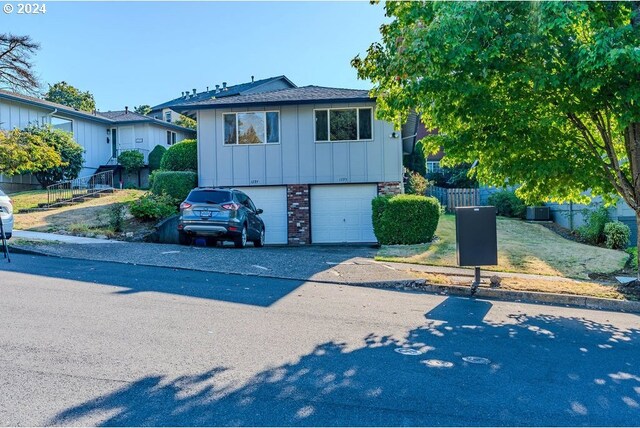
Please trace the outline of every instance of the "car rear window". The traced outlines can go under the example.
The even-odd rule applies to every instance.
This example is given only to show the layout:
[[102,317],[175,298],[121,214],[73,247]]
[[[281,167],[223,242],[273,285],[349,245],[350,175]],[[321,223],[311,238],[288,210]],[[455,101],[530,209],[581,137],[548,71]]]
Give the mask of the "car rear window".
[[193,190],[189,195],[187,199],[188,201],[198,203],[213,203],[217,204],[225,202],[229,202],[231,199],[230,192],[222,190]]

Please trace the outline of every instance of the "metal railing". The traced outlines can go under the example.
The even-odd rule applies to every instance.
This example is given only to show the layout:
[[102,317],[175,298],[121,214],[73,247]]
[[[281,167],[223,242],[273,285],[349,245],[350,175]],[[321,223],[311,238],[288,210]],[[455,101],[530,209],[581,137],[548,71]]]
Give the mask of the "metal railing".
[[113,191],[113,171],[109,170],[90,176],[75,178],[77,179],[63,181],[49,186],[47,186],[47,206],[52,206],[67,202],[71,202],[96,194],[108,191]]

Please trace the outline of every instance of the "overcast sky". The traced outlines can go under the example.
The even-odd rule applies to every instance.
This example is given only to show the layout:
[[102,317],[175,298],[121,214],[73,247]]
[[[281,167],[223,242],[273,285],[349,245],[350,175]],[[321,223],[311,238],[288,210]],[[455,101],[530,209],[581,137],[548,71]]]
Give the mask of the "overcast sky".
[[182,91],[196,89],[200,91],[226,81],[229,85],[249,81],[252,74],[257,79],[284,74],[299,86],[312,84],[316,85],[355,88],[369,88],[368,82],[357,80],[356,73],[349,63],[357,53],[363,54],[371,43],[380,39],[379,27],[385,21],[383,5],[371,5],[367,2],[70,2],[47,1],[45,14],[36,15],[0,14],[0,31],[30,36],[42,46],[35,59],[36,70],[44,85],[62,80],[93,93],[99,110],[117,110],[141,104],[157,104],[179,96]]

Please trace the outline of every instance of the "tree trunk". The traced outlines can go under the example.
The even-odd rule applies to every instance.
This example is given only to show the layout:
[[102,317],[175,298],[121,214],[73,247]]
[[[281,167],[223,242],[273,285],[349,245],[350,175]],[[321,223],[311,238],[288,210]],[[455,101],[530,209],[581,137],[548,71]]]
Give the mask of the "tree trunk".
[[[636,236],[636,248],[640,250],[640,211],[637,211],[636,214],[637,238]],[[640,252],[639,250],[636,257],[636,261],[638,262],[638,269],[636,273],[636,285],[640,285]]]

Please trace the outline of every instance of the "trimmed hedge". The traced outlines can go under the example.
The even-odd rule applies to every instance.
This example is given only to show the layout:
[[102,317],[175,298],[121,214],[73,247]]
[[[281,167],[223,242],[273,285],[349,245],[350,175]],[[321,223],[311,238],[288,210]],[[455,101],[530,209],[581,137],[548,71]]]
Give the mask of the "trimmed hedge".
[[607,248],[614,249],[623,249],[627,247],[629,243],[630,235],[630,228],[622,222],[618,221],[613,221],[615,222],[606,223],[604,227],[605,243]]
[[162,157],[160,164],[160,168],[163,170],[172,171],[197,171],[197,140],[194,139],[190,140],[184,140],[168,148]]
[[432,240],[438,224],[441,211],[440,204],[436,198],[414,195],[399,195],[395,196],[378,196],[372,200],[372,218],[375,234],[380,244],[387,245],[400,244],[404,245],[426,243]]
[[176,207],[173,199],[167,196],[161,196],[146,194],[135,201],[132,201],[129,205],[129,209],[132,215],[136,218],[143,221],[156,221],[170,216],[176,213]]
[[156,145],[153,150],[149,154],[148,159],[148,163],[150,171],[156,170],[160,168],[161,162],[162,159],[167,150],[164,146],[160,145]]
[[151,190],[153,194],[160,196],[165,195],[173,199],[175,203],[180,203],[186,198],[191,190],[197,186],[197,173],[190,171],[156,171],[153,176],[153,184]]

